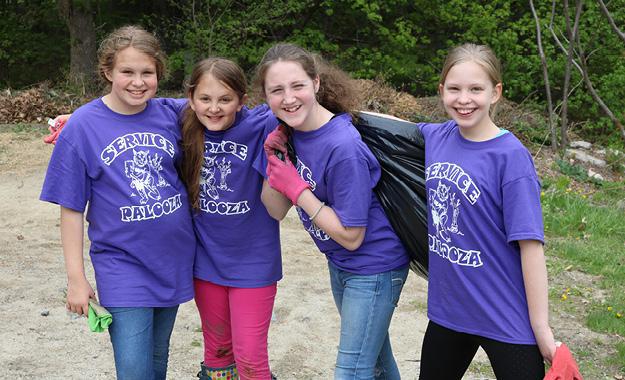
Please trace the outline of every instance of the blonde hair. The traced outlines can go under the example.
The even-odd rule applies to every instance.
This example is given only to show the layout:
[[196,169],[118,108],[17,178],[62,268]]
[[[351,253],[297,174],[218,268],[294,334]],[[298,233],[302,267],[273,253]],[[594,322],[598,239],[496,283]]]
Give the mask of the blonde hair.
[[326,61],[319,55],[310,53],[304,49],[296,45],[287,43],[280,43],[273,46],[266,52],[257,68],[254,82],[254,86],[261,97],[265,100],[265,77],[268,69],[275,63],[281,61],[289,61],[299,63],[308,76],[313,80],[318,77],[320,82],[319,89],[317,95],[318,102],[325,108],[334,113],[352,112],[356,104],[356,100],[355,91],[352,85],[350,77],[342,70]]
[[[182,143],[184,154],[181,169],[181,177],[187,188],[190,203],[193,209],[199,209],[199,189],[200,171],[204,163],[204,127],[191,107],[187,107],[184,111],[182,125]],[[242,103],[246,94],[247,82],[244,72],[235,62],[221,58],[208,58],[197,63],[194,67],[191,75],[185,86],[188,98],[193,98],[196,87],[204,75],[209,75],[234,91]]]
[[[482,68],[489,78],[494,86],[502,82],[502,67],[500,62],[490,47],[483,45],[479,45],[471,43],[466,43],[451,49],[448,54],[444,62],[440,77],[439,85],[443,85],[449,72],[455,65],[466,62],[474,62]],[[494,116],[497,106],[497,102],[490,107],[490,114]]]
[[114,68],[116,56],[118,52],[129,47],[132,47],[151,57],[154,61],[156,69],[157,79],[162,79],[166,73],[166,57],[157,38],[151,33],[138,26],[131,25],[117,28],[107,36],[101,43],[98,50],[98,72],[101,79],[106,83],[110,83],[105,73],[110,73]]

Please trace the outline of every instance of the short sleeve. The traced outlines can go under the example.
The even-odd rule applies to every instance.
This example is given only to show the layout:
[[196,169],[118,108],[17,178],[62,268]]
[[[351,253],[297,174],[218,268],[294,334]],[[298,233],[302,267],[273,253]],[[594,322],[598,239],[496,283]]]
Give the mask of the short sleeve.
[[433,124],[429,123],[425,123],[421,122],[423,123],[417,123],[416,125],[419,130],[423,136],[425,141],[427,138],[426,134],[427,135],[431,129]]
[[84,212],[87,202],[90,197],[90,182],[85,165],[72,145],[61,135],[54,149],[49,163],[40,197],[40,200],[50,202],[80,212]]
[[544,235],[542,213],[540,202],[540,185],[536,176],[523,176],[502,186],[504,224],[506,231],[506,236],[509,243],[513,241],[524,240],[536,240],[544,242]]
[[159,103],[172,109],[178,116],[179,120],[182,120],[184,110],[185,110],[188,103],[188,98],[154,98]]
[[264,120],[263,123],[262,137],[260,143],[262,148],[258,150],[257,156],[254,159],[253,165],[254,169],[260,173],[266,180],[267,178],[266,170],[268,163],[268,161],[263,148],[262,147],[267,137],[278,125],[278,121],[272,113],[269,110],[267,116]]
[[329,204],[337,215],[340,220],[342,225],[346,227],[360,227],[367,226],[369,209],[371,204],[372,188],[371,172],[367,163],[364,159],[353,158],[344,160],[329,168],[327,178],[327,191]]

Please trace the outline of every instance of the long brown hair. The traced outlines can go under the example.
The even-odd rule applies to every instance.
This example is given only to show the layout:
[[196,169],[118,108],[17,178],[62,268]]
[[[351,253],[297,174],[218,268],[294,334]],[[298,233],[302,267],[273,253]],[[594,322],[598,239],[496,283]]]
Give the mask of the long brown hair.
[[[191,206],[195,210],[199,209],[200,172],[204,162],[204,132],[205,128],[189,105],[183,113],[182,134],[182,144],[184,153],[181,170],[181,177],[186,186]],[[221,58],[209,58],[199,62],[195,65],[191,75],[186,85],[187,98],[192,99],[197,86],[204,75],[209,75],[234,91],[242,103],[246,93],[247,83],[244,72],[235,62]]]
[[356,102],[355,90],[348,74],[325,60],[319,55],[310,53],[304,49],[296,45],[287,43],[280,43],[273,46],[266,52],[257,68],[254,82],[254,86],[261,97],[265,100],[265,78],[267,71],[271,65],[279,61],[290,61],[299,63],[310,78],[314,80],[318,75],[320,83],[317,95],[318,103],[333,113],[353,112]]

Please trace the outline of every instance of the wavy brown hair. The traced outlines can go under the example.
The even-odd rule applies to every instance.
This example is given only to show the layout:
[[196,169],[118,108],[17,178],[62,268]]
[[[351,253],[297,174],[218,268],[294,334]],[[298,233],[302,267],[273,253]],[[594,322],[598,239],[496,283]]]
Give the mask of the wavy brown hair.
[[271,47],[264,55],[260,63],[257,67],[254,82],[254,86],[260,97],[266,99],[265,88],[265,78],[267,71],[271,65],[279,61],[290,61],[299,63],[310,78],[314,80],[318,75],[320,84],[317,94],[318,103],[333,113],[351,113],[354,109],[356,105],[356,94],[349,75],[336,66],[323,59],[320,55],[311,53],[296,45],[287,43],[280,43]]
[[105,74],[111,72],[114,68],[116,56],[118,52],[129,47],[132,47],[151,57],[154,61],[158,80],[163,79],[166,74],[166,55],[162,50],[158,39],[151,33],[138,26],[128,25],[114,30],[103,40],[99,46],[98,53],[98,72],[102,80],[106,83],[110,83]]
[[[190,106],[187,106],[183,114],[182,129],[182,144],[184,153],[181,170],[181,177],[187,189],[191,206],[195,210],[199,209],[199,189],[200,172],[204,162],[204,133],[205,129]],[[242,103],[246,94],[247,82],[244,72],[235,62],[222,58],[208,58],[197,63],[194,67],[191,75],[185,86],[187,97],[191,100],[200,81],[205,75],[209,75],[234,91]]]

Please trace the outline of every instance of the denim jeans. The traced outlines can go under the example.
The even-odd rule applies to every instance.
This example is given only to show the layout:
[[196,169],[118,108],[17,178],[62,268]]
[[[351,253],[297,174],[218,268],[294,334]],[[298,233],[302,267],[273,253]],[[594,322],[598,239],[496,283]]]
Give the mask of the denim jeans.
[[173,307],[111,307],[107,308],[113,317],[113,321],[109,328],[109,332],[113,348],[117,376],[117,380],[166,380],[170,338],[179,306]]
[[399,300],[400,294],[408,274],[408,267],[372,275],[358,275],[341,270],[329,262],[329,267],[333,296],[341,318],[340,340],[335,371],[335,380],[368,379],[387,379],[394,380],[401,378],[392,351],[388,331],[393,313]]

